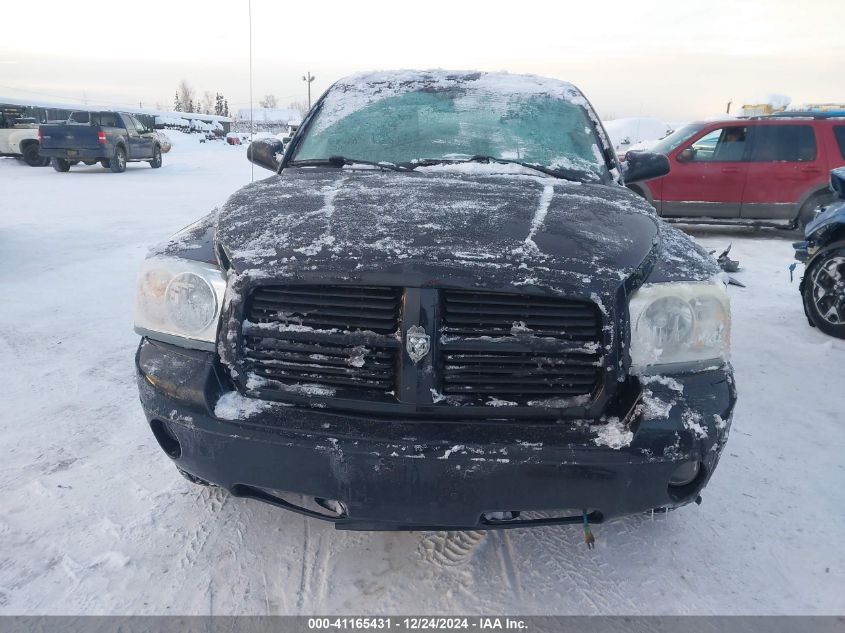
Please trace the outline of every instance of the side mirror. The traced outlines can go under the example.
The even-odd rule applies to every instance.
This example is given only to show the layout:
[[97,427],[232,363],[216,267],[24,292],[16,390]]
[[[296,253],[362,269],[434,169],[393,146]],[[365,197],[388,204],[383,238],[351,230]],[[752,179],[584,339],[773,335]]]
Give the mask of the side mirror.
[[841,167],[831,171],[830,180],[830,187],[840,199],[845,200],[845,167]]
[[695,157],[696,151],[693,147],[688,147],[679,152],[676,158],[677,161],[682,163],[691,162]]
[[668,158],[664,154],[644,151],[630,151],[625,155],[625,159],[622,163],[622,173],[625,183],[628,184],[652,179],[667,175],[670,171],[670,166]]
[[268,138],[255,140],[251,142],[247,150],[247,156],[248,160],[255,164],[272,171],[277,171],[280,165],[279,156],[283,153],[284,149],[282,140]]

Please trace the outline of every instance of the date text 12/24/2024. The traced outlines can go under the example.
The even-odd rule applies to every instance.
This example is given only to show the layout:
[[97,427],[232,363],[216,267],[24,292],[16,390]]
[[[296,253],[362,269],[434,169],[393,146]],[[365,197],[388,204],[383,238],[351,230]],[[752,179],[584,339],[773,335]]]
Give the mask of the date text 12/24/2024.
[[524,630],[528,628],[525,619],[516,618],[484,617],[467,618],[463,617],[404,617],[400,618],[382,617],[354,617],[320,618],[308,618],[308,630],[395,630],[400,631],[423,630]]

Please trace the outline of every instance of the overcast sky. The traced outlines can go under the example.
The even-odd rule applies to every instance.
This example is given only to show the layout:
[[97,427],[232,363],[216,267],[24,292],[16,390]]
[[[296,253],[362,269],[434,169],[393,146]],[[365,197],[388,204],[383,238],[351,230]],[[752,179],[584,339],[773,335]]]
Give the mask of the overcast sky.
[[[572,81],[582,89],[604,118],[644,115],[676,120],[718,115],[732,99],[736,107],[768,93],[787,94],[794,104],[823,101],[845,102],[845,39],[840,18],[844,0],[705,0],[553,1],[517,2],[450,0],[339,2],[331,0],[292,3],[275,0],[252,0],[254,91],[256,101],[269,92],[277,96],[280,106],[306,98],[302,74],[309,69],[317,78],[313,85],[315,97],[340,76],[363,69],[430,68],[497,70],[534,73]],[[73,2],[40,0],[36,3],[3,2],[3,31],[0,41],[0,95],[47,100],[71,99],[111,105],[142,102],[145,107],[171,108],[177,83],[184,78],[198,91],[223,91],[233,108],[248,107],[249,97],[247,0]]]

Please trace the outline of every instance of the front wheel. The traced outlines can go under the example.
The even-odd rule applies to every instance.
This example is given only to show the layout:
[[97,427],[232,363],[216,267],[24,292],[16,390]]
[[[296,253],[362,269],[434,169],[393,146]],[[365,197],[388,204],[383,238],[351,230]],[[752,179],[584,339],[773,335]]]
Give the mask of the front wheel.
[[54,158],[51,160],[51,164],[55,171],[60,172],[68,172],[70,168],[70,164],[67,160],[58,158]]
[[830,203],[834,197],[832,193],[828,192],[819,192],[810,197],[802,206],[799,212],[797,220],[798,227],[802,234],[807,224],[813,220],[816,216],[815,212],[818,207]]
[[151,161],[149,161],[150,166],[154,169],[160,168],[162,165],[162,155],[161,150],[159,146],[155,146],[153,152],[153,157]]
[[115,149],[114,155],[109,164],[111,171],[115,173],[123,173],[126,168],[126,153],[123,147],[118,146]]
[[811,321],[818,329],[827,334],[845,340],[845,248],[838,248],[825,253],[810,265],[805,274],[803,297],[806,311]]

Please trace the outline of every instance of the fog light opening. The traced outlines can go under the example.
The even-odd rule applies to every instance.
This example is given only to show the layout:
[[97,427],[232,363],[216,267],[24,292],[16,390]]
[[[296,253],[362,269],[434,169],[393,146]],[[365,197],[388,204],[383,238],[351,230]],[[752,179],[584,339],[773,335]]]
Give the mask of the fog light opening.
[[498,511],[494,512],[487,512],[482,515],[484,521],[494,523],[494,522],[509,521],[519,518],[521,512],[517,511]]
[[164,452],[171,458],[176,459],[181,456],[181,446],[175,435],[162,420],[155,419],[149,422],[151,429],[157,441]]
[[314,500],[317,505],[339,517],[346,517],[348,513],[346,506],[343,502],[337,500],[315,497]]
[[695,481],[701,470],[701,464],[697,461],[689,461],[680,465],[675,469],[670,477],[669,486],[677,488],[687,486]]

